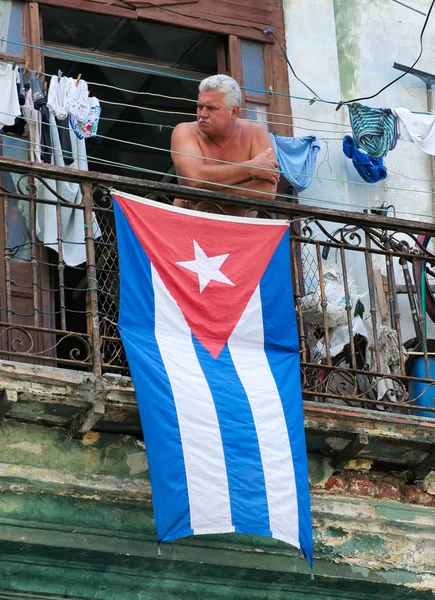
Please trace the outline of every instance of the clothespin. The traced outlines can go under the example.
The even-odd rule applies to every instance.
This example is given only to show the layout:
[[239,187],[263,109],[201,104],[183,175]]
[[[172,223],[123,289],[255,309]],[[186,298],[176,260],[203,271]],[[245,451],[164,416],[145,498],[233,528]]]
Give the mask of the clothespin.
[[343,105],[343,101],[340,101],[335,110],[336,110],[336,113]]
[[26,61],[23,69],[23,76],[26,73],[29,67],[29,61]]
[[57,75],[59,83],[61,78],[62,78],[63,74],[63,72],[59,69]]
[[312,99],[308,101],[309,105],[313,105],[317,100],[317,98],[315,97],[313,98]]
[[17,62],[15,58],[13,62],[12,70],[15,70],[16,68]]
[[47,93],[47,87],[48,85],[46,79],[44,82],[44,94],[46,97]]
[[40,76],[42,71],[42,65],[40,65],[37,72],[36,77],[36,79],[39,79]]
[[77,77],[76,84],[76,86],[77,88],[81,79],[82,75],[80,72]]

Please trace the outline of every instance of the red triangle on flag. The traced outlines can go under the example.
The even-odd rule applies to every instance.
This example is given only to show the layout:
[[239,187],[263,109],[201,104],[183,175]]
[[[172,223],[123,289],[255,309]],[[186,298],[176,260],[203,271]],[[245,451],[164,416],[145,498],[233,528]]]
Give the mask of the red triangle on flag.
[[264,223],[232,217],[224,217],[169,207],[128,194],[114,192],[113,196],[120,206],[148,257],[171,295],[179,307],[192,331],[213,357],[217,358],[237,324],[284,234],[288,232],[288,226],[281,221],[272,221]]

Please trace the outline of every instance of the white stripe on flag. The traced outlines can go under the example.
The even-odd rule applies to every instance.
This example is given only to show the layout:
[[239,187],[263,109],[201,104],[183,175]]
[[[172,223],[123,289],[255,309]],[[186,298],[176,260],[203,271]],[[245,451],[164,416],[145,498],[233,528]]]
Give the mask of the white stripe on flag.
[[235,368],[248,397],[257,433],[264,474],[269,513],[270,525],[273,537],[299,547],[297,497],[293,462],[287,427],[279,393],[264,350],[264,337],[262,307],[259,287],[258,285],[240,320],[229,339],[228,344]]
[[178,418],[186,472],[191,518],[191,526],[195,534],[233,532],[227,474],[222,442],[215,406],[207,381],[201,368],[193,345],[192,334],[179,307],[171,296],[156,270],[152,266],[152,276],[155,298],[155,333],[157,342],[172,390]]

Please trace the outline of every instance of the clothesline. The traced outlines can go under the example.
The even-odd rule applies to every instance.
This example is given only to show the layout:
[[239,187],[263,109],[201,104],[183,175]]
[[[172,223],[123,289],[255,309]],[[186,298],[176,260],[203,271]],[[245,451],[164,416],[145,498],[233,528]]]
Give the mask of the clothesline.
[[[172,151],[168,148],[146,144],[103,135],[97,133],[95,137],[111,141],[146,149],[169,154]],[[320,179],[324,181],[362,186],[370,185],[370,187],[379,188],[385,191],[385,186],[370,184],[363,182],[348,180],[344,179],[330,178],[322,176]],[[295,171],[283,169],[280,171],[283,176],[289,175],[295,178],[304,177],[312,180],[320,178],[316,175],[300,171]],[[388,186],[388,191],[401,191],[413,193],[435,194],[430,190],[418,190],[406,188]],[[220,159],[210,159],[221,164],[226,164],[240,166],[242,163]],[[199,155],[185,152],[175,152],[178,154],[198,158],[203,158]],[[55,128],[68,130],[68,127],[57,124],[48,125]],[[150,172],[154,174],[168,174],[155,171],[150,171],[145,168],[144,172]],[[121,163],[113,162],[114,166]],[[32,119],[27,120],[38,122]],[[424,181],[431,181],[429,180],[421,180]]]
[[[134,166],[128,164],[100,158],[90,158],[86,156],[89,163],[102,164],[154,175],[167,176],[168,172]],[[327,206],[344,208],[349,211],[349,204],[342,202],[304,196],[303,199],[304,202],[313,202],[320,206]],[[291,194],[263,192],[267,196],[275,197],[279,199],[298,201],[300,197]],[[251,191],[246,188],[234,185],[219,184],[215,184],[216,186],[241,191]],[[417,213],[413,212],[413,216],[431,219],[435,219],[435,214],[429,213]],[[210,183],[206,181],[188,177],[183,177],[183,179],[199,183]],[[363,210],[369,208],[366,204],[352,204],[352,208],[359,208]],[[396,210],[396,215],[409,215],[409,211]],[[3,147],[9,147],[16,150],[16,146],[4,144]],[[10,139],[9,136],[0,133],[0,137]],[[361,182],[354,182],[360,185],[368,185]],[[85,155],[78,155],[79,159],[85,157]],[[27,141],[28,144],[33,144],[35,142]],[[405,191],[410,191],[414,192],[416,190],[402,190]],[[400,188],[392,188],[395,189],[400,190]],[[317,179],[317,176],[312,177]],[[428,191],[427,193],[434,193]]]

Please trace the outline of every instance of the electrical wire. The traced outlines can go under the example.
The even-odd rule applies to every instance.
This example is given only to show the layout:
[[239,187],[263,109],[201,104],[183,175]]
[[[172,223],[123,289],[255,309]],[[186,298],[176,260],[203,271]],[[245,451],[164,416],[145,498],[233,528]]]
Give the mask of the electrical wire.
[[392,0],[395,2],[411,10],[424,16],[427,14],[399,0]]
[[379,91],[374,94],[369,96],[356,98],[351,100],[341,101],[338,105],[336,110],[338,110],[342,105],[346,104],[359,102],[363,100],[368,100],[374,98],[401,79],[411,71],[419,61],[423,53],[423,36],[426,28],[433,9],[435,4],[435,0],[432,0],[429,10],[425,18],[425,20],[419,36],[420,44],[420,50],[419,54],[417,58],[411,66],[404,72],[399,76],[383,87]]
[[295,78],[307,88],[310,92],[314,94],[316,100],[323,100],[316,92],[301,79],[297,75],[292,64],[289,59],[286,51],[283,47],[280,41],[273,31],[273,30],[268,31],[273,37],[277,43],[289,67]]

